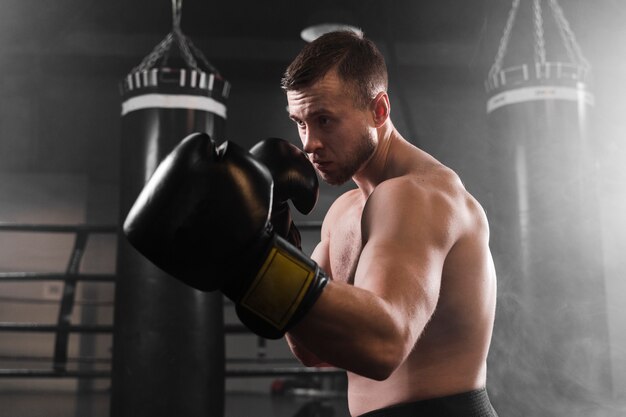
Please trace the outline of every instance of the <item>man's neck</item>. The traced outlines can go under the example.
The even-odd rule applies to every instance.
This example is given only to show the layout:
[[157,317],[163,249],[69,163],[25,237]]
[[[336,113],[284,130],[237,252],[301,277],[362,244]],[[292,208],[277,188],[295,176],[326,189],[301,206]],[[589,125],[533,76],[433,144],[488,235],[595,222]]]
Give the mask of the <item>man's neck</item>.
[[378,143],[372,156],[356,174],[352,178],[366,199],[378,184],[390,178],[390,169],[389,162],[392,151],[393,144],[403,139],[394,127],[390,120],[378,130]]

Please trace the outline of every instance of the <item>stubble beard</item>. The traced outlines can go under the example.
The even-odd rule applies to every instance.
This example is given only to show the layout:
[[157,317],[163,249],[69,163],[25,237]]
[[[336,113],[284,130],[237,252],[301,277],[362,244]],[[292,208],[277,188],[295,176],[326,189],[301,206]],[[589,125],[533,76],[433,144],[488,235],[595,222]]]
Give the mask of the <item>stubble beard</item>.
[[372,156],[376,148],[376,142],[371,133],[367,132],[362,135],[362,136],[356,148],[351,150],[349,157],[336,173],[329,174],[318,172],[323,180],[330,185],[337,186],[343,185],[357,173]]

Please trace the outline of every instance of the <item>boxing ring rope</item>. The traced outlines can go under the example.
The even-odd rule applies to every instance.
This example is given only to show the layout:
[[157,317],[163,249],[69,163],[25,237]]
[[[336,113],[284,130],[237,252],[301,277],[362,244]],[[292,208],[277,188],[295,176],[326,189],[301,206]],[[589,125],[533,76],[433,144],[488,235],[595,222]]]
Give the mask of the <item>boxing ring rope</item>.
[[[256,377],[261,378],[283,376],[341,376],[346,373],[341,370],[333,368],[307,368],[296,366],[292,367],[265,369],[227,369],[225,375],[230,378],[249,378]],[[0,370],[0,378],[72,378],[107,379],[111,377],[111,370],[68,370],[61,372],[51,369],[10,369],[4,368]]]
[[[84,274],[79,272],[81,262],[90,234],[116,234],[118,227],[113,225],[70,225],[16,224],[0,223],[0,232],[19,232],[76,234],[66,272],[39,273],[35,272],[0,272],[0,284],[11,282],[24,283],[28,282],[61,281],[65,284],[61,300],[39,300],[48,303],[59,303],[59,312],[56,323],[51,324],[34,322],[0,322],[0,332],[37,333],[55,333],[54,352],[52,357],[29,355],[0,355],[0,361],[9,362],[52,362],[51,368],[0,368],[0,378],[74,378],[107,379],[111,377],[110,369],[96,370],[68,369],[67,365],[71,363],[111,365],[111,357],[68,357],[69,339],[70,334],[113,334],[113,324],[72,324],[70,320],[74,305],[80,304],[90,307],[112,307],[114,303],[81,303],[76,300],[76,287],[79,282],[102,283],[116,283],[116,274]],[[226,364],[284,365],[276,367],[258,368],[231,367],[226,369],[225,376],[229,378],[245,378],[291,376],[341,376],[345,372],[335,368],[307,368],[300,366],[296,360],[291,358],[267,358],[260,353],[258,358],[226,358]],[[225,335],[249,335],[253,334],[242,324],[224,324]],[[318,221],[298,222],[297,227],[302,230],[319,230],[322,223]],[[13,302],[24,302],[23,298],[7,300]],[[259,348],[264,348],[265,340],[259,340]]]
[[[79,272],[81,262],[87,243],[89,235],[93,233],[116,233],[118,229],[114,226],[65,225],[7,224],[0,224],[0,232],[26,232],[71,233],[76,234],[68,265],[64,274],[58,276],[57,280],[62,280],[64,284],[56,325],[48,325],[37,323],[0,323],[0,331],[43,332],[55,332],[54,351],[52,361],[54,371],[61,372],[66,371],[70,333],[80,332],[84,333],[91,332],[107,333],[112,331],[112,326],[71,325],[71,314],[75,303],[76,287],[82,277]],[[20,281],[31,280],[42,280],[44,276],[34,273],[26,274],[14,273],[0,274],[1,281],[15,280]],[[114,276],[110,275],[105,280],[93,282],[114,282]],[[45,274],[45,278],[52,279],[51,274]]]
[[[19,281],[64,281],[72,274],[62,273],[44,273],[22,272],[0,272],[0,282]],[[115,275],[105,274],[81,274],[76,276],[76,278],[84,282],[115,282]],[[2,226],[0,226],[0,231],[2,231]]]

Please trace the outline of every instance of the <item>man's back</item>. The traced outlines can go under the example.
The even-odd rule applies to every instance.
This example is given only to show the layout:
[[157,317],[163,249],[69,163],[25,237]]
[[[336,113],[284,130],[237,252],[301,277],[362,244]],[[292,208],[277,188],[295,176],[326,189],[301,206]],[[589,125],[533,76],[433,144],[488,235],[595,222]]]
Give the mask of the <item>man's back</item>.
[[[487,220],[481,207],[465,189],[455,174],[425,153],[400,139],[390,150],[388,171],[368,196],[355,189],[340,197],[330,209],[324,222],[322,242],[315,255],[329,271],[334,280],[369,289],[370,284],[367,273],[359,273],[360,267],[370,255],[362,252],[372,239],[386,243],[376,246],[377,257],[383,251],[392,256],[397,250],[399,262],[416,264],[406,266],[415,272],[415,281],[422,281],[420,265],[422,255],[434,250],[439,243],[446,250],[439,271],[422,272],[439,274],[439,288],[434,313],[405,360],[389,377],[381,381],[349,373],[349,399],[351,412],[355,415],[394,404],[470,391],[485,386],[487,356],[494,318],[496,289],[495,274],[488,246],[489,234]],[[436,230],[432,235],[421,235],[424,228]],[[397,237],[379,238],[386,233],[397,233]],[[402,217],[394,220],[388,216]]]

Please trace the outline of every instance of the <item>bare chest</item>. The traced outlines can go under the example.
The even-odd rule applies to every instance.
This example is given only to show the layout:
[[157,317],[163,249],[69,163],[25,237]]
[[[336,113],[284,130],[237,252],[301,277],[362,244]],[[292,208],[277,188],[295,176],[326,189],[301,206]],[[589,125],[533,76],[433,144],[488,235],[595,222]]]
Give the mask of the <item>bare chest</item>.
[[356,208],[345,213],[338,218],[331,229],[329,251],[331,271],[333,279],[343,282],[353,283],[357,265],[362,248],[361,225],[361,208]]

